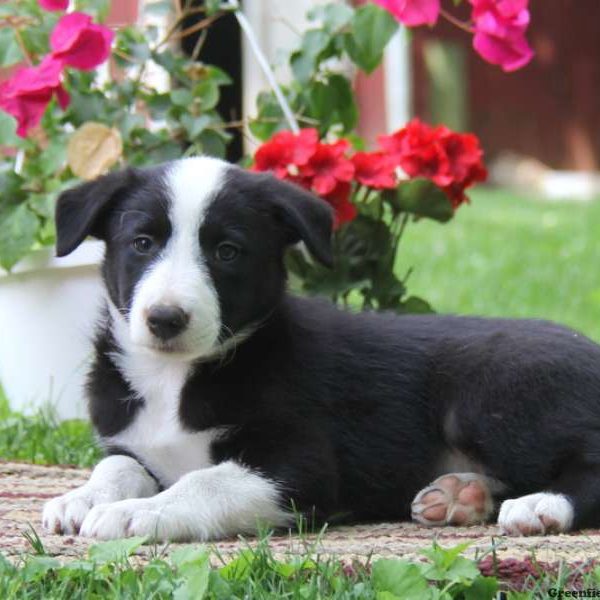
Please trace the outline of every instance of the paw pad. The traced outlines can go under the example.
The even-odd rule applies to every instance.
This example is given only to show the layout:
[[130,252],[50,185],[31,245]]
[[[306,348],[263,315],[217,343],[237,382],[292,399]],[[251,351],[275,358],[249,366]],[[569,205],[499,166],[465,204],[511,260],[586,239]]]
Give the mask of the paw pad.
[[430,526],[455,525],[469,525],[486,521],[493,509],[493,501],[485,477],[474,473],[455,473],[441,476],[418,493],[411,506],[412,518],[419,523]]

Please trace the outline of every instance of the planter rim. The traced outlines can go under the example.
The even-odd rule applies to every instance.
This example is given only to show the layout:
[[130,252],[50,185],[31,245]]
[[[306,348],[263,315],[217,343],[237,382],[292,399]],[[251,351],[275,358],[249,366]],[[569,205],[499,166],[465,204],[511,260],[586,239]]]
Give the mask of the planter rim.
[[81,267],[99,265],[104,253],[104,243],[96,240],[87,240],[80,245],[72,254],[62,258],[57,258],[53,247],[42,248],[34,251],[29,254],[16,264],[9,273],[0,267],[0,279],[16,275],[51,269],[64,269]]

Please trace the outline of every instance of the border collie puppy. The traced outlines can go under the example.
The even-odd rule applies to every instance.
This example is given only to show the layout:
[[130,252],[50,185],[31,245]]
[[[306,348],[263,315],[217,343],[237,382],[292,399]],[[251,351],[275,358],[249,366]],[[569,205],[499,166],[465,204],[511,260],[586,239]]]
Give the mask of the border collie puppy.
[[294,509],[323,519],[342,518],[346,521],[413,519],[426,525],[471,524],[497,516],[501,529],[508,534],[539,534],[600,525],[600,347],[574,331],[547,322],[343,312],[323,301],[291,297],[285,291],[284,251],[301,240],[317,261],[330,265],[332,216],[328,205],[301,189],[265,174],[251,173],[216,159],[200,157],[179,160],[155,168],[118,171],[63,193],[57,202],[57,255],[69,255],[89,234],[107,242],[102,274],[106,287],[106,310],[95,340],[95,359],[86,385],[91,419],[106,453],[85,485],[45,504],[43,523],[51,531],[106,539],[138,535],[160,540],[207,540],[255,531],[259,522],[282,528],[294,523]]

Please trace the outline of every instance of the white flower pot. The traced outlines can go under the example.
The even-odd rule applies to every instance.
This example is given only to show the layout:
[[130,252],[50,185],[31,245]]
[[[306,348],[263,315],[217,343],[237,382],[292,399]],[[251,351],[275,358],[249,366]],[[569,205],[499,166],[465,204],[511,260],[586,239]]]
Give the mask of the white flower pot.
[[0,382],[13,410],[29,413],[48,403],[54,406],[60,419],[86,417],[86,406],[83,393],[86,372],[91,359],[93,329],[103,295],[98,266],[103,254],[103,243],[88,240],[68,257],[56,259],[52,249],[45,249],[34,253],[19,263],[9,275],[0,270]]

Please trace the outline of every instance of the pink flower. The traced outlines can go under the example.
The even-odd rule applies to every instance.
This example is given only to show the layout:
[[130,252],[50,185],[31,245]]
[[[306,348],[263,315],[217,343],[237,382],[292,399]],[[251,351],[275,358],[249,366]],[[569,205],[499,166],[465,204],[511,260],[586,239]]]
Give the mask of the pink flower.
[[63,11],[67,9],[69,4],[69,0],[39,0],[39,5],[44,9],[48,11]]
[[423,25],[434,25],[438,18],[440,10],[440,0],[372,0],[377,4],[392,14],[401,23],[409,27]]
[[529,24],[530,18],[528,7],[528,0],[469,0],[473,7],[472,12],[472,18],[475,30],[473,45],[476,51],[488,62],[500,65],[504,71],[514,71],[526,65],[532,58],[534,54],[525,37],[525,32]]
[[0,85],[0,108],[15,117],[18,123],[17,134],[22,137],[26,137],[28,131],[38,125],[42,118],[43,114],[55,94],[59,104],[64,109],[69,103],[69,96],[62,86],[61,82],[62,64],[51,56],[47,56],[38,66],[21,68],[8,80]]
[[50,44],[54,57],[61,60],[64,65],[83,70],[89,70],[93,69],[107,60],[110,54],[110,48],[115,34],[107,27],[93,23],[91,17],[83,13],[75,12],[63,16],[56,25],[50,37]]

